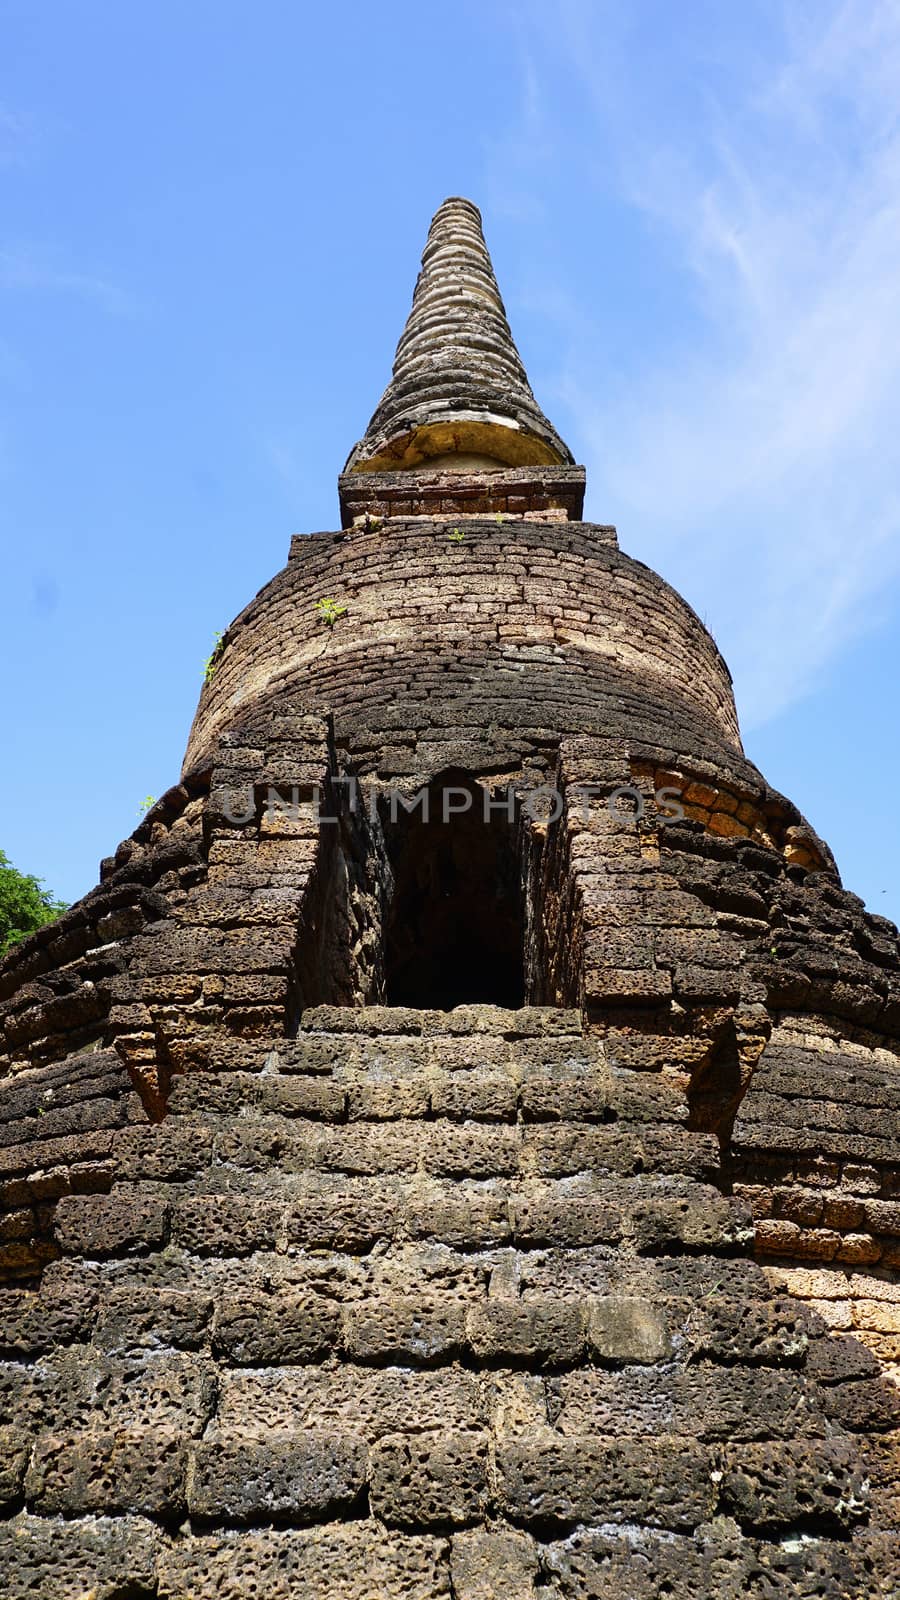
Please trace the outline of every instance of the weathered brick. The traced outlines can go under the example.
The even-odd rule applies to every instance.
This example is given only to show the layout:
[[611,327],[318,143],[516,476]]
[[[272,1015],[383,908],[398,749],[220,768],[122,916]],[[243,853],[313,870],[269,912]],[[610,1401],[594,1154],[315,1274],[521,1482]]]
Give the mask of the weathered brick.
[[450,1358],[461,1350],[465,1342],[466,1322],[466,1302],[425,1294],[414,1297],[397,1296],[382,1300],[371,1299],[346,1307],[344,1315],[344,1340],[348,1354],[354,1359],[364,1362],[407,1362],[419,1364]]
[[193,1447],[187,1506],[192,1517],[202,1521],[229,1522],[263,1521],[290,1515],[300,1521],[325,1521],[348,1513],[359,1499],[366,1480],[366,1450],[361,1441],[350,1436],[303,1433],[272,1434],[264,1441],[231,1437],[214,1437]]
[[720,1488],[723,1509],[750,1530],[792,1528],[801,1523],[844,1533],[869,1516],[869,1498],[865,1467],[854,1440],[784,1441],[740,1445],[726,1450]]
[[340,1309],[322,1295],[279,1293],[249,1294],[225,1297],[217,1303],[213,1333],[213,1349],[232,1362],[252,1366],[312,1361],[324,1356],[340,1339]]
[[384,1437],[372,1449],[370,1467],[370,1492],[373,1511],[390,1526],[427,1528],[464,1525],[482,1519],[489,1504],[488,1475],[488,1437],[474,1433],[456,1434],[447,1431],[439,1433],[392,1434]]
[[167,1239],[169,1208],[164,1198],[126,1185],[108,1195],[64,1196],[57,1207],[54,1222],[54,1233],[61,1249],[67,1255],[101,1258],[107,1256],[142,1252],[160,1248]]
[[650,1443],[603,1438],[567,1438],[548,1432],[535,1438],[501,1444],[497,1452],[501,1508],[516,1521],[539,1525],[621,1521],[683,1531],[689,1530],[712,1515],[718,1497],[708,1455],[702,1450],[681,1440]]
[[93,1513],[136,1513],[164,1520],[182,1515],[185,1507],[184,1484],[187,1461],[187,1439],[168,1429],[121,1428],[113,1432],[97,1430],[65,1434],[42,1434],[38,1439],[25,1482],[29,1506],[44,1514],[81,1515]]
[[477,1358],[489,1362],[502,1361],[515,1364],[526,1362],[540,1367],[571,1364],[582,1356],[585,1348],[585,1311],[578,1303],[528,1302],[495,1298],[474,1307],[469,1311],[467,1322],[468,1341]]
[[284,1208],[275,1202],[250,1196],[211,1195],[192,1197],[180,1200],[174,1205],[172,1215],[172,1240],[186,1250],[201,1256],[243,1256],[259,1249],[273,1249],[282,1219]]

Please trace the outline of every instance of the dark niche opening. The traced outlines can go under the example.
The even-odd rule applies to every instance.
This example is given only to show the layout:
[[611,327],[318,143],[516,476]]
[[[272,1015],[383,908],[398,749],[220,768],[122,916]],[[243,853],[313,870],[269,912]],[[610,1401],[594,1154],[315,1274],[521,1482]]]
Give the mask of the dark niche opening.
[[387,1005],[446,1010],[460,1004],[488,1004],[516,1008],[525,1004],[523,891],[517,824],[506,808],[486,810],[484,789],[463,775],[447,774],[416,796],[410,811],[394,800],[384,823],[385,842],[394,883],[384,926],[385,998]]

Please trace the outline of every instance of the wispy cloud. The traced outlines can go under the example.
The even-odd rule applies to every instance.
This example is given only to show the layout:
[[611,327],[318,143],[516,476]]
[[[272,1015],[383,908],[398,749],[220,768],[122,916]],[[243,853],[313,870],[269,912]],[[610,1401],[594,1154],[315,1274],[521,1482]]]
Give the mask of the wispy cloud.
[[15,166],[21,164],[26,160],[34,145],[35,131],[33,119],[24,115],[5,103],[0,103],[0,166]]
[[45,260],[34,250],[22,247],[0,249],[0,288],[77,296],[95,302],[103,311],[116,316],[133,316],[138,308],[134,297],[108,278],[96,274],[67,270]]
[[[758,5],[753,49],[728,36],[730,9],[712,8],[712,34],[694,42],[694,56],[673,62],[668,95],[618,6],[563,0],[550,30],[540,10],[528,13],[536,41],[532,61],[555,49],[588,105],[596,137],[581,161],[586,189],[596,181],[596,150],[603,149],[606,181],[648,228],[660,278],[682,275],[682,306],[692,339],[651,316],[644,345],[611,394],[598,391],[596,355],[605,335],[596,308],[583,306],[580,348],[572,337],[573,307],[562,308],[568,355],[558,383],[580,425],[588,465],[619,518],[623,544],[682,585],[714,628],[734,670],[745,724],[763,721],[801,694],[856,633],[886,616],[900,572],[900,133],[900,12],[893,0],[823,0],[814,8],[792,3]],[[647,22],[652,7],[640,5],[632,13]]]
[[299,497],[308,496],[311,483],[315,482],[315,473],[311,471],[308,459],[309,452],[302,430],[288,427],[260,433],[258,445],[267,470],[286,493],[293,504]]
[[488,143],[486,202],[494,214],[503,215],[532,226],[540,226],[545,216],[540,175],[545,179],[550,176],[550,150],[552,130],[540,84],[540,74],[530,43],[527,13],[520,15],[516,7],[509,7],[506,17],[508,49],[516,65],[519,94],[518,114],[505,136],[495,137]]

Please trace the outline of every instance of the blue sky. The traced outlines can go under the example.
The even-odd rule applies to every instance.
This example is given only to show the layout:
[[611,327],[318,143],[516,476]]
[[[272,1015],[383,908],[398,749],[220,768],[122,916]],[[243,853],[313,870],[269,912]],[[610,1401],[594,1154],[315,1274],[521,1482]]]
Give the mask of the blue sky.
[[431,213],[448,193],[479,203],[502,292],[537,398],[588,470],[587,516],[617,522],[622,548],[660,570],[699,610],[732,666],[747,752],[831,842],[846,883],[880,913],[900,918],[896,683],[900,576],[900,12],[893,0],[684,0],[458,1],[451,9],[398,4],[309,7],[284,0],[115,6],[103,0],[0,1],[0,529],[3,555],[1,848],[68,900],[94,885],[99,860],[138,824],[140,799],[175,782],[212,639],[285,561],[290,534],[337,525],[336,475],[384,389]]

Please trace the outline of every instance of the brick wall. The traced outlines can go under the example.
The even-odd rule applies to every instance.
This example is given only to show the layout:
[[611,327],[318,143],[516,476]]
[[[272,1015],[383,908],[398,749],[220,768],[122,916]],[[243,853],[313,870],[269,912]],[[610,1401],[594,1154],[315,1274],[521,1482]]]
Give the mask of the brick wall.
[[[0,1570],[9,1600],[236,1600],[242,1596],[502,1600],[723,1595],[890,1597],[896,1588],[900,1430],[897,1328],[900,961],[896,929],[843,890],[827,847],[739,752],[727,674],[708,636],[678,597],[588,528],[467,523],[458,542],[445,524],[407,524],[298,541],[291,564],[231,629],[200,708],[186,774],[106,863],[93,894],[13,951],[0,970],[0,1352]],[[384,930],[395,888],[385,816],[391,787],[459,780],[511,792],[524,898],[524,1009],[384,1007]],[[559,794],[558,813],[542,819],[525,802],[541,786]],[[353,811],[348,778],[370,784],[376,807]],[[330,594],[348,609],[329,629],[313,602]],[[637,818],[613,803],[622,784],[641,802]],[[659,790],[675,790],[685,815],[668,817]]]
[[298,1037],[222,1042],[204,1073],[178,1079],[165,1123],[124,1126],[111,1152],[108,1193],[60,1198],[42,1290],[8,1288],[0,1298],[0,1381],[10,1422],[2,1434],[0,1560],[9,1597],[137,1594],[162,1600],[239,1600],[261,1582],[275,1600],[318,1595],[432,1597],[635,1595],[766,1594],[888,1595],[894,1554],[888,1470],[900,1420],[900,1401],[866,1349],[819,1314],[753,1265],[747,1208],[718,1188],[718,1141],[689,1127],[678,1083],[659,1063],[617,1067],[608,1043],[584,1033],[578,1012],[471,1007],[444,1014],[373,1008],[308,1010]]
[[[289,693],[295,683],[306,707],[334,714],[339,744],[366,706],[366,691],[377,700],[418,700],[420,718],[432,687],[427,674],[454,665],[457,678],[433,687],[455,688],[469,708],[456,707],[466,723],[478,727],[483,721],[482,703],[507,694],[518,733],[541,724],[535,712],[554,716],[553,696],[542,696],[524,716],[517,680],[550,665],[563,703],[587,673],[589,699],[605,676],[613,693],[632,674],[634,699],[646,696],[705,728],[708,742],[741,756],[730,678],[712,640],[688,606],[654,574],[609,545],[609,531],[576,522],[550,526],[471,519],[449,522],[391,520],[375,528],[295,538],[288,566],[229,627],[213,677],[204,690],[186,755],[186,771],[207,758],[216,734],[247,713],[268,693]],[[329,628],[317,609],[317,601],[331,597],[347,609]],[[569,725],[554,719],[544,723],[558,733]],[[494,684],[483,675],[493,665]]]

